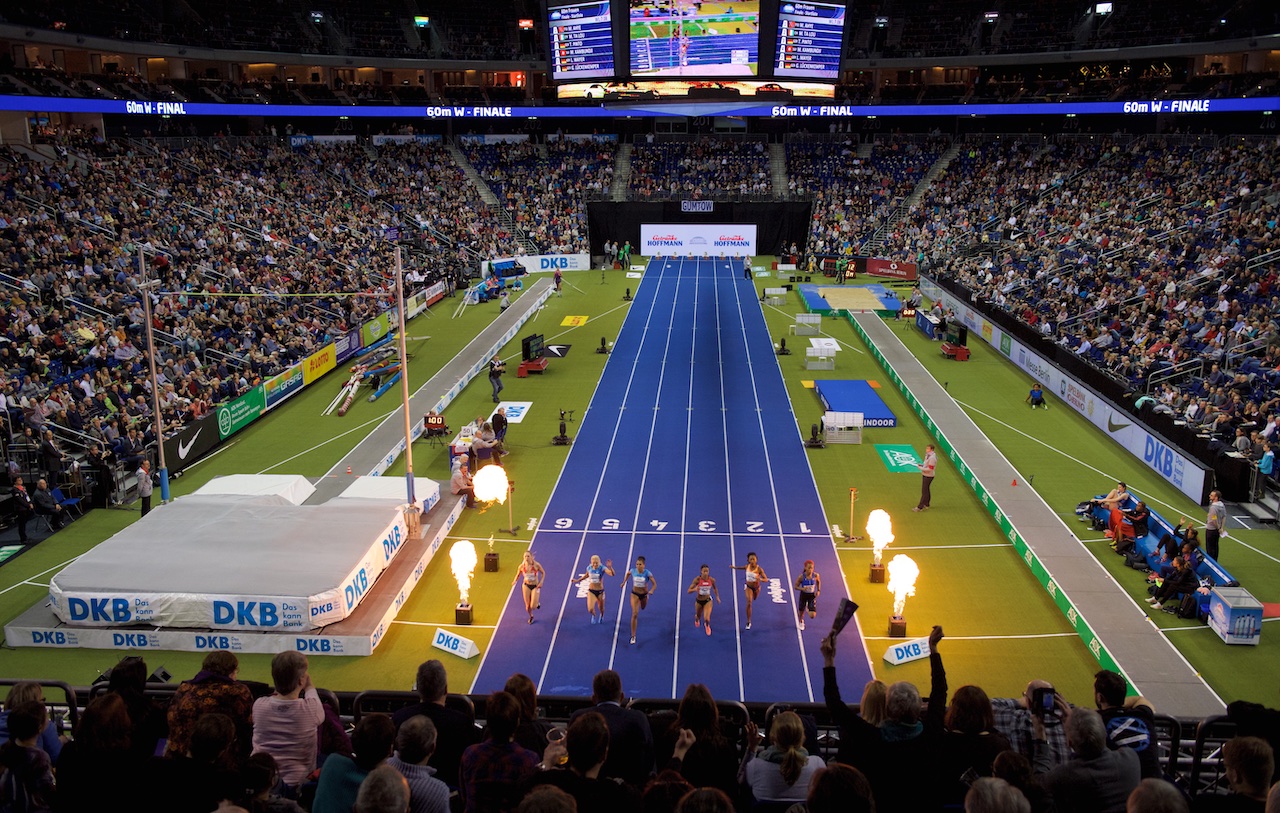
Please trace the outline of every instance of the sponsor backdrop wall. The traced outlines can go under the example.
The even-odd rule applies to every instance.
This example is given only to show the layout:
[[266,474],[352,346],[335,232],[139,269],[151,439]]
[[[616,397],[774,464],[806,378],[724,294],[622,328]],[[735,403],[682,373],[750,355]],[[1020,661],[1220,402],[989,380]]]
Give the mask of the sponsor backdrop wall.
[[648,256],[676,254],[701,256],[705,254],[713,257],[757,254],[757,227],[753,224],[649,224],[641,224],[641,241],[634,254]]
[[[953,311],[970,330],[970,336],[978,335],[1033,378],[1041,382],[1043,388],[1083,416],[1154,471],[1197,503],[1206,503],[1206,491],[1210,481],[1203,466],[1170,446],[1166,440],[1152,433],[1129,414],[1115,407],[1107,400],[983,317],[964,302],[926,278],[922,278],[921,289],[930,299],[941,299],[945,307]],[[1105,491],[1105,484],[1100,484],[1100,490]]]
[[604,241],[631,242],[634,255],[644,255],[642,230],[647,227],[670,230],[676,227],[699,227],[707,241],[706,247],[676,248],[665,253],[690,252],[718,257],[722,251],[711,243],[722,234],[732,237],[735,232],[746,236],[745,228],[755,227],[755,248],[724,247],[724,254],[779,254],[784,245],[806,243],[812,203],[804,201],[778,203],[693,200],[658,202],[624,202],[600,201],[588,203],[588,219],[592,255],[602,255]]

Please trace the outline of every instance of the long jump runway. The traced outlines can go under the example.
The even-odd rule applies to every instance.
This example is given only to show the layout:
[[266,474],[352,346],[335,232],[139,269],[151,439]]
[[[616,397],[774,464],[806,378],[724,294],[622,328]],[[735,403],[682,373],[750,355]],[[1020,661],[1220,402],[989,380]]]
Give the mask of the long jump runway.
[[[515,671],[531,676],[542,694],[589,695],[592,675],[603,668],[617,669],[630,696],[680,698],[689,682],[706,683],[715,696],[727,699],[806,702],[821,699],[820,639],[829,629],[839,598],[848,594],[754,286],[729,260],[677,259],[651,260],[531,546],[548,573],[535,623],[528,625],[520,587],[513,587],[471,691],[497,691]],[[592,626],[585,605],[585,583],[571,586],[570,579],[584,572],[593,553],[612,562],[617,576],[606,579],[606,623]],[[629,587],[624,588],[625,572],[642,555],[658,584],[640,616],[636,644],[629,644]],[[824,582],[816,618],[799,630],[792,586],[806,559],[813,559]],[[704,562],[717,582],[722,603],[714,606],[711,637],[694,625],[694,597],[685,592]],[[838,667],[855,688],[873,676],[856,621],[843,631]],[[745,630],[743,574],[728,567],[742,564],[753,550],[770,579],[755,603],[752,630]]]

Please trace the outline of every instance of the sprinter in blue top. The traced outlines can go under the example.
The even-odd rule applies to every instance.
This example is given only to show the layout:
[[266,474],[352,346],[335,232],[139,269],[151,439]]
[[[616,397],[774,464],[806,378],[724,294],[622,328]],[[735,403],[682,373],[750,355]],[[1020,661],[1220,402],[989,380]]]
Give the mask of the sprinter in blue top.
[[800,630],[805,630],[804,611],[808,610],[810,618],[816,618],[816,601],[821,589],[821,577],[814,569],[814,560],[806,560],[802,574],[795,581],[794,587],[797,592],[797,611]]
[[630,627],[631,636],[630,643],[635,645],[638,613],[647,606],[647,600],[656,588],[656,581],[651,572],[647,571],[644,556],[639,556],[636,560],[635,567],[627,572],[628,580],[623,582],[624,587],[630,584],[631,590],[630,600],[632,613]]
[[[615,576],[610,559],[602,566],[599,555],[592,555],[585,573],[572,580],[572,584],[577,584],[584,580],[588,581],[588,590],[586,601],[592,624],[603,623],[605,608],[605,597],[602,579],[604,575]],[[599,619],[596,614],[597,606],[599,610]]]

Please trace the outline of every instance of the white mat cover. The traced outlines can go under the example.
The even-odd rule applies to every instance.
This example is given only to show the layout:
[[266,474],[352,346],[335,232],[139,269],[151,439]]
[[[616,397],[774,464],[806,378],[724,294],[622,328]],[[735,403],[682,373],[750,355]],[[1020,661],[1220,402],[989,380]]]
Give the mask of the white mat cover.
[[283,496],[249,497],[191,495],[159,508],[80,557],[51,579],[50,597],[54,613],[65,623],[87,626],[138,624],[195,628],[301,630],[324,626],[349,616],[409,536],[399,505],[392,500],[344,500],[317,506],[296,506]]

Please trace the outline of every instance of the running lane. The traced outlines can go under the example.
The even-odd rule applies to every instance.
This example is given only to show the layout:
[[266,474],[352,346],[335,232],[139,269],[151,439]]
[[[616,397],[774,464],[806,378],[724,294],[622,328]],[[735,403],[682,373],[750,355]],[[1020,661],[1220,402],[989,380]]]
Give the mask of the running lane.
[[[531,675],[545,694],[587,694],[595,671],[611,667],[621,672],[628,695],[678,698],[690,682],[706,683],[716,696],[756,701],[806,701],[821,698],[821,658],[816,649],[840,595],[847,595],[812,476],[754,288],[730,260],[669,259],[651,261],[533,542],[534,551],[549,573],[536,623],[527,625],[519,589],[513,590],[472,689],[481,693],[499,688],[514,671]],[[584,571],[592,553],[613,561],[616,577],[606,579],[606,623],[591,625],[585,609],[585,590],[568,579]],[[794,610],[793,580],[810,557],[824,577],[818,616],[801,632]],[[636,644],[629,643],[631,611],[624,573],[642,555],[659,585],[639,615]],[[770,578],[755,603],[752,630],[746,630],[742,573],[729,569],[753,551]],[[720,603],[712,603],[712,634],[694,623],[695,597],[686,592],[704,563],[717,581]],[[870,667],[855,623],[844,634],[839,665],[855,686],[871,677]]]

